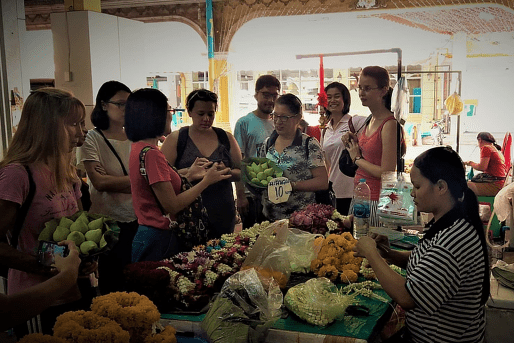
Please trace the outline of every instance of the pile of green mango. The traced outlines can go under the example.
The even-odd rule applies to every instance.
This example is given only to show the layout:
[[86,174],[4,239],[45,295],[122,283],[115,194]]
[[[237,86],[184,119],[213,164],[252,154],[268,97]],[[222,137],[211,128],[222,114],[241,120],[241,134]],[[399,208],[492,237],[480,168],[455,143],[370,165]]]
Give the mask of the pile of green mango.
[[88,218],[87,212],[82,212],[75,220],[65,217],[58,219],[54,219],[45,223],[45,227],[41,232],[38,238],[40,240],[59,242],[65,240],[73,240],[82,254],[87,255],[91,252],[101,249],[107,245],[104,235],[104,223],[107,219],[104,217],[100,217],[96,219]]
[[258,164],[255,162],[253,162],[249,165],[247,165],[247,172],[250,179],[252,183],[261,186],[267,186],[270,180],[277,177],[281,177],[283,174],[282,170],[278,172],[270,166],[269,166],[268,162],[263,162]]

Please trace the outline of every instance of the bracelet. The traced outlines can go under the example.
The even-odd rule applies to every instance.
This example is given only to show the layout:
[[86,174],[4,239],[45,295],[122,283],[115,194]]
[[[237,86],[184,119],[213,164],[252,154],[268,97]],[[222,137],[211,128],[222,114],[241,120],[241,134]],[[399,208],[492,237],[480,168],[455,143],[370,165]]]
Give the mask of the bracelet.
[[358,160],[363,159],[363,157],[361,156],[356,156],[354,160],[354,165],[357,161]]

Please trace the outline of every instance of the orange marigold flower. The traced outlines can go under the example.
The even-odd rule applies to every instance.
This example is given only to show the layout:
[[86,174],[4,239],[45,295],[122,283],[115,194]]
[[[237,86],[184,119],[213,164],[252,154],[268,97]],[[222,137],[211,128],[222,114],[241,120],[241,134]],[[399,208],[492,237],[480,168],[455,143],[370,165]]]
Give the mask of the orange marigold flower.
[[318,276],[323,277],[325,277],[329,279],[333,282],[337,279],[339,273],[335,266],[331,265],[324,265],[318,272]]
[[357,282],[358,278],[358,276],[354,271],[350,270],[344,270],[340,277],[341,282],[346,283],[352,283]]
[[130,339],[129,332],[123,330],[119,324],[112,320],[98,315],[92,312],[79,311],[67,312],[59,316],[56,321],[54,328],[54,336],[61,338],[70,343],[85,343],[89,342],[102,343],[129,343]]
[[359,265],[353,264],[347,264],[343,266],[342,267],[342,271],[349,270],[350,270],[357,274],[357,272],[358,274],[360,269]]

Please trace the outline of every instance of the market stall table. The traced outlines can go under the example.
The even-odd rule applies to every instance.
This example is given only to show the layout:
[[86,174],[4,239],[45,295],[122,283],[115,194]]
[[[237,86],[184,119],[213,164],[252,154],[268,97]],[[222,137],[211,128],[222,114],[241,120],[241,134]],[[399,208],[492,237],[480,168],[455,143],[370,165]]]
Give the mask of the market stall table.
[[[381,301],[360,296],[357,298],[360,304],[370,309],[370,315],[366,317],[364,316],[350,316],[346,315],[344,319],[335,322],[324,328],[320,328],[309,324],[301,320],[290,313],[287,318],[277,320],[270,330],[266,342],[296,342],[298,343],[307,342],[311,343],[324,342],[328,339],[334,343],[352,342],[359,343],[366,343],[373,342],[389,319],[393,310],[394,305],[391,300],[383,290],[376,290],[373,292],[387,299],[387,304]],[[171,325],[176,328],[179,333],[190,333],[201,337],[202,331],[200,324],[206,314],[192,315],[170,314],[161,314],[161,323],[164,325]]]

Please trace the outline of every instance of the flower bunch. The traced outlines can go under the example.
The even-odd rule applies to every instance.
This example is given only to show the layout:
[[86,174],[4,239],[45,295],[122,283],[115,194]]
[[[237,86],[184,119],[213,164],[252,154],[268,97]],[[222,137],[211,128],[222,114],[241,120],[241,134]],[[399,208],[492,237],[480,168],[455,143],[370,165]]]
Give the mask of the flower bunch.
[[92,312],[79,311],[67,312],[59,316],[54,326],[54,336],[71,343],[128,343],[130,339],[129,332],[125,331],[118,323],[110,319],[98,315]]
[[316,234],[320,234],[324,235],[328,232],[333,233],[341,233],[348,229],[344,227],[350,227],[350,221],[347,216],[343,216],[339,213],[331,205],[317,204],[310,204],[302,209],[294,212],[290,217],[290,226]]
[[349,232],[346,232],[342,234],[331,234],[325,238],[322,244],[321,249],[316,259],[311,262],[311,271],[315,272],[320,277],[325,277],[334,282],[339,278],[341,282],[345,283],[356,282],[358,277],[357,273],[359,272],[361,266],[362,258],[354,257],[352,249],[357,242]]
[[116,292],[94,298],[91,307],[93,313],[116,321],[122,328],[130,333],[131,342],[143,342],[146,337],[151,334],[152,328],[152,324],[160,320],[160,314],[155,304],[144,295],[140,295],[134,292],[129,293],[123,292]]

